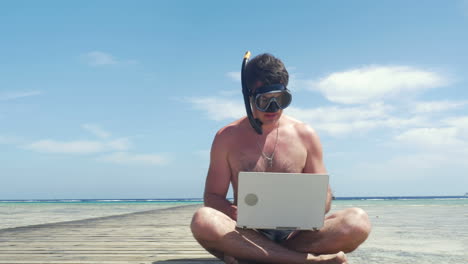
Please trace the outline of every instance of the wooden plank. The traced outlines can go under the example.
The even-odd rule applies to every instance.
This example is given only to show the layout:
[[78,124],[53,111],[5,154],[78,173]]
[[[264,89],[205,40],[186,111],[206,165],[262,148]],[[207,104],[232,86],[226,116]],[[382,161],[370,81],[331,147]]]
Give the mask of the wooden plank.
[[192,237],[189,227],[192,214],[200,205],[187,206],[128,214],[124,215],[50,224],[23,227],[0,230],[0,264],[10,263],[15,264],[26,263],[30,264],[39,263],[53,264],[62,263],[66,264],[81,263],[168,263],[172,264],[193,263],[222,263],[204,250]]

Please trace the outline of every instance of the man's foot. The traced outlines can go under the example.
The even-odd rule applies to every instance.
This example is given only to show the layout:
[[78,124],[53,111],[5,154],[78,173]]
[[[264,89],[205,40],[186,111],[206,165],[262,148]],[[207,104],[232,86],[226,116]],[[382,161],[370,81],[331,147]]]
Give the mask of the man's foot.
[[307,258],[308,262],[306,263],[317,263],[336,264],[348,264],[347,259],[345,254],[342,251],[336,254],[321,255],[315,256],[311,254],[309,254]]
[[234,257],[225,255],[224,258],[224,263],[229,264],[253,264],[253,262],[249,262],[239,261],[236,259]]
[[[313,263],[334,264],[348,264],[346,256],[343,252],[338,252],[340,253],[334,254],[320,255],[316,256],[309,254],[307,258],[307,263]],[[253,263],[247,262],[239,261],[233,257],[225,255],[224,258],[224,263],[229,264],[251,264]]]
[[225,255],[224,258],[224,263],[229,264],[239,264],[239,263],[235,258],[231,256]]

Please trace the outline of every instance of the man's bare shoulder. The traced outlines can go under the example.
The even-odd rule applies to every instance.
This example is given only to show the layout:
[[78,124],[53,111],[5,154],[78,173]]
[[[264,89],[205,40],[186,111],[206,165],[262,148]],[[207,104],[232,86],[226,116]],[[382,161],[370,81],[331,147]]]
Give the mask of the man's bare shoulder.
[[245,117],[240,119],[239,119],[225,126],[218,130],[216,136],[220,136],[227,137],[231,136],[234,134],[239,133],[242,128],[244,125],[246,119]]
[[319,137],[316,131],[309,125],[301,121],[288,116],[284,116],[284,119],[286,124],[297,136],[303,143],[303,144],[309,148],[315,148],[320,145],[320,142]]
[[246,123],[245,125],[246,120],[245,116],[244,118],[239,119],[225,126],[218,130],[215,137],[215,142],[226,144],[235,140],[235,138],[241,134],[242,134],[245,129]]
[[304,137],[316,136],[317,134],[315,130],[312,127],[305,123],[299,120],[293,118],[289,116],[284,115],[283,122],[288,126],[292,128],[299,136]]

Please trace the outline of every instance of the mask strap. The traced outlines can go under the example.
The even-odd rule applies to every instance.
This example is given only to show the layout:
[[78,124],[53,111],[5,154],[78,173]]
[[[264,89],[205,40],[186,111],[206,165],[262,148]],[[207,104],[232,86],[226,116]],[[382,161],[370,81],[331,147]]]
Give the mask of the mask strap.
[[251,94],[254,96],[255,96],[259,94],[267,93],[275,91],[288,91],[288,89],[282,84],[272,84],[274,85],[269,85],[260,87],[256,89],[254,93]]

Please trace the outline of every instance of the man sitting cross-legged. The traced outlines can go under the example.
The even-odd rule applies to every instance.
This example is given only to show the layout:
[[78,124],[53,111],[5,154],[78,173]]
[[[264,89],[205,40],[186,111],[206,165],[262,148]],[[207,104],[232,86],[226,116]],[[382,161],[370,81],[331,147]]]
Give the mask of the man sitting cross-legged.
[[[197,241],[211,253],[227,263],[347,263],[345,254],[354,250],[368,238],[371,228],[367,214],[360,208],[351,208],[335,212],[326,216],[323,228],[318,231],[288,231],[242,229],[236,228],[237,210],[237,191],[238,175],[240,171],[256,171],[298,173],[327,173],[322,158],[322,149],[318,136],[312,128],[301,122],[283,114],[283,109],[289,105],[291,97],[287,88],[288,74],[282,62],[270,54],[261,54],[248,63],[245,71],[247,83],[250,90],[253,115],[261,122],[263,133],[259,136],[252,127],[246,116],[220,129],[214,139],[211,150],[209,170],[206,181],[204,199],[205,205],[194,214],[191,225],[192,232]],[[234,204],[225,198],[231,183],[234,193]],[[326,211],[330,211],[332,195],[329,187]]]

